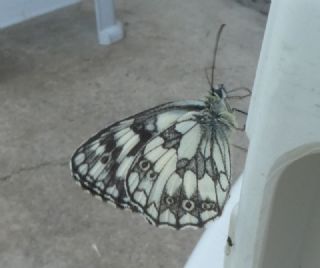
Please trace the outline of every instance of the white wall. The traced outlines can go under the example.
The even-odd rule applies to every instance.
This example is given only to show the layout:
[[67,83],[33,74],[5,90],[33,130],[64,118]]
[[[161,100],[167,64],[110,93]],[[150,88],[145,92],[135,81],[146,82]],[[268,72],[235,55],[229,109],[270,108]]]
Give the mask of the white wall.
[[41,15],[60,8],[79,2],[81,0],[0,0],[0,29],[23,21],[36,16]]

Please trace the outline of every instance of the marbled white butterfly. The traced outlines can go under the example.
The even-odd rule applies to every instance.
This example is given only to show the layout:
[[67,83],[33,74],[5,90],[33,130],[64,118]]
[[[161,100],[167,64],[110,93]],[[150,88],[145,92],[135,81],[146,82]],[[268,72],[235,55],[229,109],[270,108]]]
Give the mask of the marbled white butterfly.
[[200,227],[221,214],[226,201],[228,197],[231,184],[231,170],[230,151],[228,139],[230,133],[236,126],[234,114],[227,101],[227,92],[222,85],[213,87],[214,67],[219,38],[224,25],[222,25],[218,32],[214,54],[210,92],[205,101],[179,101],[163,104],[129,117],[113,124],[100,131],[80,146],[73,155],[71,161],[71,170],[76,181],[80,183],[82,187],[106,201],[110,201],[120,208],[129,208],[144,215],[149,222],[157,226],[168,226],[178,229],[186,227]]

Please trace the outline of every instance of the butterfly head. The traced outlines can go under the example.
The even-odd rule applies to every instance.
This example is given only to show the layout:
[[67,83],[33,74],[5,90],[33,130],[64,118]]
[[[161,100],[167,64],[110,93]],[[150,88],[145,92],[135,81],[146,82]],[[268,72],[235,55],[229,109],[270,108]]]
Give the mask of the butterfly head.
[[223,84],[219,84],[219,85],[214,86],[210,89],[209,94],[206,99],[206,105],[207,109],[214,111],[219,111],[224,106],[226,106],[226,104],[225,100],[227,96],[227,92]]
[[227,96],[227,92],[223,84],[219,84],[211,88],[211,95],[215,96],[217,98],[221,99],[225,99]]
[[229,105],[227,101],[227,92],[223,84],[219,84],[219,85],[212,87],[205,101],[205,114],[203,123],[210,126],[215,125],[221,124],[230,129],[237,127],[237,126],[233,112]]

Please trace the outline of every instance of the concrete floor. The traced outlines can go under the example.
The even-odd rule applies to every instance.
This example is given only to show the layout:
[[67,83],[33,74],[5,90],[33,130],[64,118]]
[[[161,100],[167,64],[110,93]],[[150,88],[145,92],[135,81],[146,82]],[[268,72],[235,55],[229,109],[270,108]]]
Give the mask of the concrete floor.
[[[143,218],[102,203],[81,191],[70,176],[68,159],[77,146],[97,130],[114,121],[165,101],[187,98],[201,98],[207,93],[208,87],[203,68],[210,65],[216,32],[221,23],[227,23],[218,56],[217,79],[229,88],[240,86],[252,86],[266,19],[263,15],[240,5],[232,0],[171,0],[157,1],[139,0],[117,1],[119,18],[124,22],[127,35],[124,40],[109,47],[97,45],[94,14],[90,4],[83,3],[1,31],[0,36],[0,254],[0,267],[8,268],[121,267],[182,267],[202,233],[202,230],[175,231],[155,228],[146,223]],[[235,152],[235,175],[240,172],[245,158],[244,152]],[[234,143],[244,142],[241,136]]]

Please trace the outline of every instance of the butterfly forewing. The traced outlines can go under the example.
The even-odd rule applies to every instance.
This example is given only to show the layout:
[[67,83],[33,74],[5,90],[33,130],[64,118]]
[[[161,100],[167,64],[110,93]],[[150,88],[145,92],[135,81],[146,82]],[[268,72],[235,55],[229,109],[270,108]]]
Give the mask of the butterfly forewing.
[[82,187],[88,190],[93,194],[100,197],[106,201],[111,201],[120,207],[126,207],[133,208],[124,186],[125,179],[128,171],[132,165],[135,157],[148,142],[176,121],[180,117],[184,114],[190,111],[199,111],[203,109],[204,104],[200,101],[179,101],[161,105],[127,118],[112,125],[100,131],[80,146],[73,155],[70,163],[73,176],[80,183]]
[[230,170],[229,147],[227,136],[222,132],[218,132],[213,128],[204,127],[198,122],[197,118],[202,111],[192,111],[181,116],[176,121],[163,131],[149,140],[136,156],[130,169],[127,173],[126,189],[130,199],[146,217],[150,223],[160,226],[164,225],[179,229],[191,226],[200,227],[220,214],[228,197],[230,185]]

